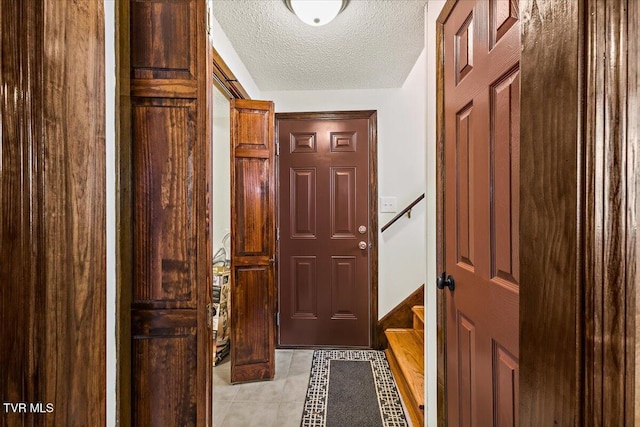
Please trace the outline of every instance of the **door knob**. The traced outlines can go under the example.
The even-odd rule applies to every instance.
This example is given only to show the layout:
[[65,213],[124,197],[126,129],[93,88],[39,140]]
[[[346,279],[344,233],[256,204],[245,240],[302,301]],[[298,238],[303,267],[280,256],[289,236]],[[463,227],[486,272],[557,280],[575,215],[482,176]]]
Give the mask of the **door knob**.
[[367,245],[368,244],[364,241],[360,241],[358,245],[358,247],[362,250],[366,249]]
[[445,272],[442,272],[441,276],[437,278],[437,288],[442,290],[446,287],[448,287],[451,292],[453,292],[455,288],[455,282],[453,276],[449,275],[447,278]]

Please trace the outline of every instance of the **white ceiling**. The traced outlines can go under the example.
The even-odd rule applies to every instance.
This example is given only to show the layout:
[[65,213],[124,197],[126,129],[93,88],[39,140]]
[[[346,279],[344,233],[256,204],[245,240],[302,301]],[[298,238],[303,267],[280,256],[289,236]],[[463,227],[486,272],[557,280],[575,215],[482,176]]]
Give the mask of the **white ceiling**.
[[282,90],[345,89],[400,88],[424,47],[424,7],[427,0],[351,0],[348,6],[335,20],[324,26],[314,27],[305,24],[289,11],[282,0],[218,0],[213,2],[213,13],[261,91]]

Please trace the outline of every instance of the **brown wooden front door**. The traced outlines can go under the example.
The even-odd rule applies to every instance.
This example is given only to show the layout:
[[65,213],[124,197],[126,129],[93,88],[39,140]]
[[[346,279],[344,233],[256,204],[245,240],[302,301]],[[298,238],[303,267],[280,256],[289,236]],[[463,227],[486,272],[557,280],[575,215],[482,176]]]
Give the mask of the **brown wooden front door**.
[[279,344],[285,346],[323,345],[342,346],[370,346],[370,305],[369,192],[369,121],[365,119],[294,119],[279,115],[277,119],[278,142],[280,147],[279,176],[280,283],[279,302],[280,317]]
[[518,325],[519,293],[519,73],[520,46],[518,1],[458,1],[444,23],[444,64],[445,178],[444,217],[445,261],[446,273],[455,279],[455,291],[446,290],[446,346],[448,423],[453,426],[518,426],[519,329]]
[[275,171],[274,104],[268,101],[232,100],[231,105],[231,205],[232,266],[231,297],[231,382],[253,381],[273,378],[275,374],[275,261],[276,257],[275,236]]

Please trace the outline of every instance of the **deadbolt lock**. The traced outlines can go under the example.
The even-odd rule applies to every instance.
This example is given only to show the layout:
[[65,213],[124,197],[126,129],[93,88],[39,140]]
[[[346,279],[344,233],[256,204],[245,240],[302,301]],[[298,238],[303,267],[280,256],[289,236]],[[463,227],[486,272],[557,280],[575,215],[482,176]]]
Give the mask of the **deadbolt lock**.
[[359,226],[358,230],[360,234],[365,234],[367,230],[366,226],[362,225],[360,226]]

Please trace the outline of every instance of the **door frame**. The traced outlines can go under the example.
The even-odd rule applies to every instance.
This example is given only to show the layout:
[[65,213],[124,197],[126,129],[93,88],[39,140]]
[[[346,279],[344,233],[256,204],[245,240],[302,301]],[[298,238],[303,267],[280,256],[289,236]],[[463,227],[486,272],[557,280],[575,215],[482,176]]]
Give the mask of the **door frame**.
[[[520,421],[522,425],[602,425],[606,422],[621,426],[640,418],[640,405],[634,404],[640,381],[635,367],[639,355],[635,351],[640,319],[636,319],[636,293],[640,291],[636,271],[640,268],[637,220],[640,209],[640,181],[632,171],[640,169],[640,127],[635,119],[640,115],[638,47],[640,7],[635,0],[587,0],[583,5],[559,0],[520,0],[521,34],[521,193],[520,240],[521,277],[520,292]],[[458,0],[448,0],[436,22],[437,97],[436,101],[437,269],[444,272],[444,24]],[[447,425],[446,378],[446,292],[437,293],[437,331],[438,425]]]
[[[367,119],[370,137],[369,144],[369,207],[371,214],[369,232],[369,241],[372,245],[369,251],[370,299],[370,314],[369,341],[371,348],[377,348],[377,336],[376,331],[378,315],[378,216],[377,151],[377,110],[357,110],[353,111],[298,112],[275,113],[275,124],[276,142],[278,146],[279,120],[338,120]],[[277,226],[280,227],[280,195],[279,156],[276,156],[276,196]],[[277,267],[277,292],[278,312],[280,312],[280,271]],[[280,348],[279,337],[279,324],[277,330],[276,348]],[[280,242],[278,239],[277,244],[278,260],[280,252]]]

